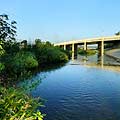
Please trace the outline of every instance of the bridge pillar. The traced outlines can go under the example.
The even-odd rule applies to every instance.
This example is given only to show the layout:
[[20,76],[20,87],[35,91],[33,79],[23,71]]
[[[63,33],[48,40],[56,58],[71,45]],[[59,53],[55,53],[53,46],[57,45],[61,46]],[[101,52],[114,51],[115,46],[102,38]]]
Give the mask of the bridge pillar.
[[72,59],[73,61],[76,57],[77,59],[77,44],[72,44]]
[[99,56],[103,57],[104,53],[104,39],[101,39],[103,40],[98,43],[98,47],[99,53],[98,52]]
[[102,39],[101,44],[101,57],[103,57],[104,53],[104,39]]
[[66,45],[64,45],[64,50],[66,50]]
[[72,51],[74,54],[74,44],[72,44]]
[[85,40],[84,45],[84,49],[86,52],[87,48],[87,44]]
[[78,45],[76,43],[74,46],[74,57],[77,58],[77,49]]
[[74,44],[72,44],[72,60],[74,60]]

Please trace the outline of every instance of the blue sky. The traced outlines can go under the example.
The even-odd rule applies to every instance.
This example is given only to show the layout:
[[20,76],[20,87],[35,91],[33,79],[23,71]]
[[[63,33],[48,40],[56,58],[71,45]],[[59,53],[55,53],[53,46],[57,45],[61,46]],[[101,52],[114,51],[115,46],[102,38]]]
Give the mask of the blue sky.
[[105,36],[114,35],[114,33],[120,30],[120,14],[119,16],[120,8],[120,0],[0,0],[0,14],[6,13],[11,17],[9,18],[17,21],[17,34],[18,34],[17,38],[22,39],[26,39],[31,41],[36,38],[40,38],[44,40],[48,40],[52,42],[56,42],[65,41],[69,40],[86,38],[100,36]]

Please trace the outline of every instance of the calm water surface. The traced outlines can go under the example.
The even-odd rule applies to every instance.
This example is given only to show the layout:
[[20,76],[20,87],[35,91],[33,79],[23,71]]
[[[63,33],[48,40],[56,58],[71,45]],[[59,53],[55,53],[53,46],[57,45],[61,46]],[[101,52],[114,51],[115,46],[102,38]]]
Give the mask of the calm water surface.
[[[42,108],[42,112],[47,114],[47,115],[44,120],[120,120],[120,72],[115,72],[98,68],[86,67],[82,65],[72,65],[68,64],[68,65],[53,71],[44,73],[46,77],[46,78],[42,80],[42,84],[41,82],[36,89],[32,91],[32,95],[35,97],[39,96],[47,100],[44,105],[47,107]],[[40,77],[42,73],[39,73],[35,78],[35,79]]]

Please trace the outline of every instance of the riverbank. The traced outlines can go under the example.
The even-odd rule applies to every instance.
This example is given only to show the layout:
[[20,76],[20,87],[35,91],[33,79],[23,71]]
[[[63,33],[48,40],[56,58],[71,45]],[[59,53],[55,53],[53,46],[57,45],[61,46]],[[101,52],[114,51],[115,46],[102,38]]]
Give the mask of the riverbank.
[[115,60],[119,62],[120,62],[120,49],[111,49],[113,50],[109,50],[105,52],[105,56],[106,55],[113,58]]

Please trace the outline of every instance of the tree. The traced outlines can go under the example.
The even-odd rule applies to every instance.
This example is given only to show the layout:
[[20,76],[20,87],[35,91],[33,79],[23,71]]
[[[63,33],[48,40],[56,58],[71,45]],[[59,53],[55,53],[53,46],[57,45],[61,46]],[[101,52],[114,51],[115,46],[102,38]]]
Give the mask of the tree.
[[9,20],[8,15],[4,14],[2,15],[0,15],[0,41],[11,41],[15,40],[16,32],[16,21],[10,21],[9,23]]
[[[3,48],[2,47],[2,42],[0,42],[0,60],[1,62],[1,57],[4,53],[5,52]],[[0,72],[5,68],[4,64],[0,62]]]
[[0,42],[0,55],[1,57],[4,53],[5,52],[2,46],[3,44],[1,40]]
[[47,45],[49,47],[53,45],[48,41],[46,41],[45,45],[46,43],[46,47]]
[[120,35],[120,31],[119,30],[116,34],[115,32],[115,35]]
[[15,47],[15,41],[16,43],[15,39],[16,35],[16,21],[10,21],[8,17],[8,15],[4,14],[2,15],[0,15],[0,47],[4,49],[6,53],[7,52],[11,52],[11,53],[13,52],[9,50],[12,50],[9,48],[13,48],[14,45]]

